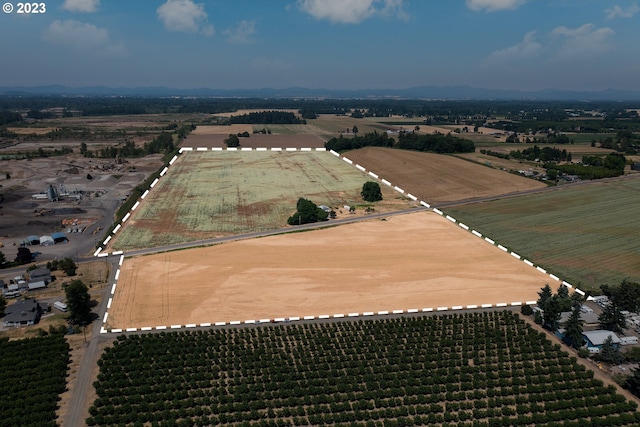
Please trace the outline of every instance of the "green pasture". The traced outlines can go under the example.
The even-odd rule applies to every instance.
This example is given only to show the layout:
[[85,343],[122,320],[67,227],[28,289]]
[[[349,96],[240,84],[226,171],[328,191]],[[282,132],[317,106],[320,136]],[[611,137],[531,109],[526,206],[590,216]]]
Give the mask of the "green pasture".
[[640,235],[638,231],[638,207],[640,203],[640,179],[633,178],[610,182],[595,183],[577,187],[562,188],[549,192],[469,205],[445,210],[448,214],[561,278],[586,290],[597,290],[601,284],[618,284],[625,278],[640,282]]
[[361,202],[360,192],[367,179],[366,175],[327,152],[260,152],[223,151],[219,152],[194,152],[182,154],[134,213],[115,241],[114,246],[120,250],[158,246],[224,235],[258,231],[284,227],[287,219],[295,210],[296,203],[299,197],[310,199],[316,204],[340,207]]

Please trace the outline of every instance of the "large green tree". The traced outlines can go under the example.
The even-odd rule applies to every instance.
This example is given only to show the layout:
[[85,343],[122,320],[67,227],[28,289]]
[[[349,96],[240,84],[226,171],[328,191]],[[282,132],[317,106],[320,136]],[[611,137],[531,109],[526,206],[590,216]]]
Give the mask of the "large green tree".
[[537,302],[538,306],[542,307],[546,301],[552,297],[553,293],[551,288],[549,284],[545,284],[545,286],[538,292],[539,298]]
[[613,300],[611,300],[608,305],[605,306],[601,314],[599,315],[598,320],[601,328],[617,333],[622,333],[627,328],[626,319],[617,303]]
[[228,148],[229,147],[236,147],[240,146],[240,142],[238,136],[233,134],[230,134],[229,137],[224,140],[224,141]]
[[19,247],[16,255],[15,262],[18,264],[25,264],[30,262],[34,259],[31,252],[28,248],[24,247]]
[[367,181],[363,186],[361,191],[361,195],[365,201],[370,202],[374,202],[382,200],[382,194],[381,189],[378,183],[373,181]]
[[80,280],[74,280],[66,285],[65,289],[67,305],[70,313],[69,318],[70,324],[86,325],[92,321],[91,304],[90,296],[88,291],[88,287]]
[[559,327],[559,322],[561,317],[562,309],[562,302],[561,298],[557,295],[553,295],[552,297],[546,300],[542,307],[543,313],[543,326],[548,329],[555,332]]
[[608,296],[612,300],[621,308],[619,309],[633,312],[637,312],[640,308],[640,283],[632,282],[626,279],[624,279],[618,287],[614,286],[602,285],[601,289],[604,295]]
[[563,337],[563,341],[568,345],[576,349],[580,348],[584,344],[583,329],[583,321],[580,317],[581,312],[580,305],[574,305],[572,310],[571,315],[565,324],[565,332]]
[[601,361],[613,365],[618,364],[623,362],[625,358],[623,354],[620,352],[618,347],[614,344],[611,335],[604,341],[597,358]]
[[292,216],[288,218],[287,223],[290,225],[296,225],[326,221],[329,214],[309,200],[300,197],[296,205],[297,210]]

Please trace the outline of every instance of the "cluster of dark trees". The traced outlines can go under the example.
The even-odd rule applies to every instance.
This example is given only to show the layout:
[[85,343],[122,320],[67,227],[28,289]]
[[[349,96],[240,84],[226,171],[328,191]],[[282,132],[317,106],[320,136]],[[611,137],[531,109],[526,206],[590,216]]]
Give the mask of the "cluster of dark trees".
[[3,252],[0,251],[0,268],[8,268],[16,266],[23,265],[29,263],[33,261],[33,255],[30,250],[26,247],[19,247],[15,258],[13,262],[7,261],[6,257]]
[[367,133],[361,136],[354,136],[350,138],[345,138],[341,135],[337,138],[332,138],[324,144],[327,150],[344,151],[356,149],[369,146],[388,147],[394,147],[395,140],[384,133],[370,132],[372,133]]
[[227,147],[238,147],[240,146],[239,135],[231,134],[224,141]]
[[[638,154],[640,153],[640,136],[636,135],[629,129],[625,129],[618,132],[615,140],[611,137],[607,137],[598,141],[598,143],[601,148],[612,149],[619,152],[631,155]],[[591,142],[591,146],[596,146],[596,142],[595,140]]]
[[11,341],[7,338],[0,338],[0,351],[3,363],[0,364],[1,392],[4,397],[0,403],[0,411],[1,415],[0,426],[56,426],[57,417],[56,412],[59,406],[60,396],[66,389],[66,380],[70,355],[70,347],[62,333],[45,336]]
[[445,153],[460,153],[475,152],[475,147],[473,141],[466,139],[455,137],[450,134],[445,135],[437,133],[430,135],[423,135],[412,132],[401,132],[399,135],[398,143],[393,146],[397,148],[424,152]]
[[76,263],[70,258],[66,257],[62,259],[57,259],[47,262],[47,268],[52,271],[55,270],[62,270],[66,275],[71,276],[75,275],[77,267]]
[[311,201],[303,198],[299,198],[296,205],[296,212],[288,218],[287,223],[290,225],[298,225],[323,221],[327,221],[329,214],[315,204]]
[[20,113],[8,110],[0,110],[0,126],[2,126],[23,121],[23,117]]
[[490,150],[485,149],[481,149],[478,151],[482,154],[509,160],[511,158],[509,154],[507,154]]
[[437,133],[432,135],[422,135],[411,132],[403,132],[399,134],[398,141],[390,137],[385,133],[380,134],[376,132],[372,132],[361,136],[355,136],[351,138],[345,138],[341,135],[340,137],[331,139],[325,143],[325,147],[329,150],[340,151],[352,150],[368,146],[374,146],[387,147],[427,152],[444,153],[457,153],[472,152],[476,149],[473,141],[455,137],[450,134],[445,135]]
[[306,120],[301,120],[293,112],[277,111],[263,111],[259,112],[253,112],[236,116],[230,116],[228,122],[231,124],[302,124],[306,123]]
[[[575,292],[570,297],[568,288],[564,285],[560,285],[555,294],[547,283],[538,294],[539,298],[536,304],[543,312],[537,311],[535,315],[536,322],[541,324],[547,329],[553,332],[557,331],[560,326],[560,320],[562,312],[570,311],[577,306],[578,312],[583,301],[581,295]],[[582,346],[581,342],[576,348]],[[580,328],[580,340],[582,332]],[[575,336],[575,341],[579,340]]]
[[596,156],[584,156],[581,164],[564,164],[560,165],[553,163],[545,163],[544,166],[546,170],[557,170],[565,174],[576,175],[581,179],[599,179],[620,176],[624,174],[624,168],[626,164],[626,158],[621,153],[612,153],[604,157]]
[[93,151],[88,150],[87,144],[83,142],[80,147],[80,153],[86,157],[110,158],[123,157],[142,157],[147,155],[160,153],[165,154],[173,152],[176,148],[175,140],[180,141],[186,137],[196,126],[192,124],[178,126],[173,132],[162,132],[151,141],[146,143],[141,147],[136,146],[133,141],[128,140],[119,146],[110,146]]
[[532,160],[539,160],[544,162],[551,161],[571,161],[572,157],[571,152],[569,152],[565,149],[561,150],[554,147],[545,147],[541,148],[536,145],[534,147],[523,149],[525,150],[512,150],[509,155],[512,158],[534,161]]

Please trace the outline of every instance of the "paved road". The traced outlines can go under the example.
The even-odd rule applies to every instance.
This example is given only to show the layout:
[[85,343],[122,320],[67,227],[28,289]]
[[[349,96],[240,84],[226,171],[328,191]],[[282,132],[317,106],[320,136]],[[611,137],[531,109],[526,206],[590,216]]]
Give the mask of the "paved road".
[[[95,380],[93,373],[100,355],[99,344],[104,341],[112,339],[113,335],[108,337],[99,333],[102,325],[102,319],[106,310],[107,301],[111,287],[107,286],[104,292],[104,296],[101,303],[95,310],[98,314],[99,318],[93,323],[91,338],[85,346],[85,350],[79,354],[81,358],[78,368],[77,377],[76,377],[63,427],[76,427],[85,425],[85,420],[88,416],[88,408],[92,402],[89,400],[90,392],[90,388]],[[107,260],[112,263],[108,283],[113,283],[115,280],[115,272],[117,268],[118,258],[112,256]]]

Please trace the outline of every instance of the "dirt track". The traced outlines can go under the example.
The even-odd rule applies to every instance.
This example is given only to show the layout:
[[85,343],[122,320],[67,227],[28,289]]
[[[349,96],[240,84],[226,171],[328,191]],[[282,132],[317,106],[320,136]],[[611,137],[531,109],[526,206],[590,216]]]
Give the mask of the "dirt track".
[[537,292],[550,278],[434,213],[421,212],[392,218],[385,221],[368,221],[310,232],[290,234],[128,259],[123,264],[107,325],[112,328],[151,327],[167,325],[314,315],[403,309],[507,303],[537,299]]

